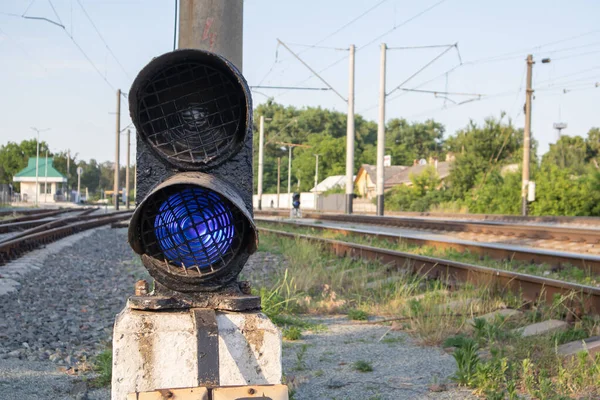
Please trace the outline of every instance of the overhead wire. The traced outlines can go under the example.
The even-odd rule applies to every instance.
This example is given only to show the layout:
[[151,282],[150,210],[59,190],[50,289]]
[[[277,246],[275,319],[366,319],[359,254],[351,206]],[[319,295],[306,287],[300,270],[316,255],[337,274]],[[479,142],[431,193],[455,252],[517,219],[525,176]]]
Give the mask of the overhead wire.
[[44,17],[36,17],[23,15],[19,16],[26,19],[43,20],[60,27],[67,36],[73,43],[90,64],[97,73],[105,82],[112,90],[116,90],[109,80],[104,76],[100,70],[83,49],[77,42],[62,23],[59,16],[54,7],[51,0],[48,0],[59,22],[54,21]]
[[399,85],[386,94],[386,96],[390,95],[401,88],[401,87],[412,79],[421,72],[431,65],[440,58],[453,48],[456,44],[455,44],[443,51],[414,73],[409,77],[406,79]]
[[[441,0],[436,3],[430,6],[405,20],[395,25],[389,30],[380,35],[361,46],[358,46],[355,51],[357,52],[362,49],[369,46],[375,42],[379,39],[385,36],[399,28],[409,23],[433,9],[448,0]],[[347,54],[342,57],[336,60],[322,69],[318,71],[319,74],[324,72],[348,58],[350,56]],[[308,81],[314,77],[314,75],[311,75],[297,83],[293,86],[299,86]],[[278,95],[277,97],[280,97],[288,93],[287,91]]]
[[365,44],[356,49],[357,51],[366,47],[374,43],[378,40],[399,28],[409,23],[445,2],[446,0],[440,0],[438,2],[423,10],[411,17],[405,20],[398,24],[394,24],[392,28],[385,32],[377,36]]
[[94,22],[81,2],[81,0],[77,0],[77,2],[81,8],[84,14],[105,46],[108,51],[116,62],[124,74],[129,78],[131,78],[130,76],[121,63],[115,54],[102,35]]
[[[298,52],[298,56],[299,55],[314,48],[333,36],[357,21],[378,7],[382,4],[390,0],[381,0],[376,4],[365,11],[350,21],[318,41],[314,45],[310,45],[305,49]],[[261,84],[272,71],[277,61],[276,59],[267,73],[260,82]],[[297,86],[302,83],[313,77],[311,76],[300,83],[293,86]],[[345,57],[335,62],[341,62]],[[334,65],[336,64],[326,67],[327,69]],[[277,48],[276,50],[276,57],[277,55]],[[283,93],[278,96],[284,95]],[[282,73],[286,70],[284,69]],[[318,72],[323,72],[322,70]]]

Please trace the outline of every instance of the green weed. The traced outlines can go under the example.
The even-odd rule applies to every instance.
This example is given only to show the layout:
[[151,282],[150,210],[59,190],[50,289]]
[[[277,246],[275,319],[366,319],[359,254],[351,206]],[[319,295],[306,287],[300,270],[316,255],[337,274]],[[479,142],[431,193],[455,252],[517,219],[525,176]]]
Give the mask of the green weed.
[[354,370],[365,373],[366,372],[370,372],[374,371],[372,366],[369,362],[362,360],[357,360],[359,361],[354,362],[352,366]]
[[365,311],[354,309],[352,309],[348,311],[348,318],[351,320],[356,320],[363,321],[368,319],[368,315]]

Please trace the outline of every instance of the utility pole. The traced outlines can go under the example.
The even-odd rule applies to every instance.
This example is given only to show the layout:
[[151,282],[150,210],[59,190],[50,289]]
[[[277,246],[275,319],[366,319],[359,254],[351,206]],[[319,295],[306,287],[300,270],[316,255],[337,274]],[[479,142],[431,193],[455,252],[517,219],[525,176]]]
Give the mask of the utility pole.
[[276,206],[278,210],[280,206],[280,184],[281,164],[281,157],[278,157],[277,160],[277,202]]
[[48,131],[50,128],[43,129],[39,129],[35,127],[31,127],[31,129],[35,131],[37,133],[36,150],[36,181],[35,198],[35,206],[39,205],[38,204],[39,194],[39,152],[40,136],[40,132]]
[[292,152],[293,146],[289,145],[291,146],[288,146],[289,150],[288,163],[288,191],[287,189],[288,195],[288,204],[290,205],[290,209],[292,207],[291,190],[291,178],[292,158]]
[[69,184],[70,176],[70,149],[68,149],[67,152],[67,201],[71,200],[70,199],[70,188]]
[[355,46],[350,44],[349,55],[349,80],[348,101],[347,124],[347,142],[346,165],[346,214],[352,214],[353,210],[354,174],[354,155],[355,129],[354,110],[355,102],[354,98],[355,76]]
[[44,203],[47,203],[47,186],[48,168],[48,149],[46,150],[45,165],[45,173],[44,192]]
[[385,43],[381,43],[380,68],[380,77],[379,100],[379,114],[377,140],[377,158],[376,181],[377,209],[377,216],[384,216],[384,165],[383,165],[385,149],[385,112],[386,90],[386,52],[387,48]]
[[274,142],[277,144],[284,145],[282,146],[287,146],[289,150],[288,163],[288,202],[291,208],[291,176],[292,156],[292,149],[295,147],[310,148],[313,146],[298,144],[283,142]]
[[114,184],[113,186],[114,194],[114,202],[115,210],[119,210],[119,199],[118,195],[119,189],[119,169],[120,147],[120,114],[121,106],[120,108],[121,95],[121,91],[119,88],[117,91],[117,97],[116,120],[116,136],[115,159]]
[[137,161],[134,167],[134,203],[137,204]]
[[528,214],[528,209],[527,198],[529,181],[530,175],[529,171],[530,163],[531,137],[531,124],[532,102],[532,96],[533,92],[532,85],[532,68],[534,63],[532,54],[527,56],[527,84],[525,110],[525,119],[523,151],[522,183],[522,190],[521,194],[522,202],[522,215],[525,216]]
[[130,129],[127,129],[127,146],[126,167],[126,179],[125,177],[126,183],[126,209],[129,209],[130,207],[129,193],[130,189]]
[[258,196],[258,209],[262,210],[263,181],[263,173],[264,151],[264,122],[265,118],[261,115],[260,117],[259,134],[258,170],[258,188],[257,192]]
[[317,209],[317,204],[318,196],[317,192],[318,180],[318,176],[319,158],[319,154],[315,154],[316,159],[315,174],[315,185],[314,198],[314,202],[315,212]]
[[211,51],[223,56],[233,63],[242,72],[243,36],[243,1],[201,0],[180,0],[179,21],[179,34],[178,47],[182,49],[187,48],[193,48]]

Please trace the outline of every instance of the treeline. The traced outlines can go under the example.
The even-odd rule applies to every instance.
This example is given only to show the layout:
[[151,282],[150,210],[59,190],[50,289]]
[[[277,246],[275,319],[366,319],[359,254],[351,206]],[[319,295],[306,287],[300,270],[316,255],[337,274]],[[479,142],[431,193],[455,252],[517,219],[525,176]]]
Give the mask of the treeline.
[[[61,151],[56,153],[50,152],[47,142],[40,141],[40,159],[45,158],[48,149],[48,157],[53,159],[54,168],[68,178],[67,184],[69,189],[76,190],[77,186],[77,168],[81,167],[83,171],[81,178],[81,185],[82,191],[87,188],[91,198],[100,198],[102,190],[113,190],[114,180],[114,163],[107,161],[100,163],[94,159],[87,161],[78,159],[78,154],[71,154],[69,164],[67,161],[68,151]],[[11,182],[14,175],[27,166],[29,157],[36,157],[36,139],[24,140],[20,143],[10,142],[0,147],[0,183],[13,184],[16,190],[19,191],[19,184]],[[119,181],[121,187],[125,187],[126,168],[122,165],[119,170]],[[133,191],[134,183],[134,169],[131,165],[130,176],[130,187]],[[44,176],[41,170],[39,176]],[[67,163],[69,167],[67,172]]]
[[[386,196],[386,206],[392,210],[415,211],[438,211],[509,214],[519,214],[521,210],[522,161],[522,131],[515,129],[509,121],[489,119],[481,126],[471,122],[469,126],[444,142],[445,149],[455,153],[456,160],[447,179],[443,183],[434,171],[428,170],[420,176],[411,176],[412,186],[395,187]],[[600,154],[600,128],[591,128],[585,137],[562,136],[540,160],[533,154],[529,178],[536,183],[536,199],[529,205],[530,215],[600,216],[600,172],[598,161]]]
[[[425,211],[431,210],[518,214],[520,210],[523,132],[502,114],[495,118],[489,118],[479,124],[473,121],[451,136],[447,136],[443,125],[433,120],[422,122],[409,122],[404,119],[390,119],[386,125],[386,154],[392,154],[392,165],[412,165],[414,160],[436,157],[443,162],[449,152],[454,159],[449,176],[442,180],[433,169],[428,169],[419,176],[412,176],[412,186],[398,186],[386,193],[386,210]],[[287,192],[288,160],[288,143],[305,145],[311,148],[297,147],[293,149],[292,164],[292,190],[307,191],[314,186],[315,154],[319,154],[319,182],[328,176],[345,174],[346,145],[346,114],[317,107],[296,108],[269,101],[255,108],[254,141],[254,172],[256,177],[258,162],[258,116],[265,116],[264,193],[275,193],[277,189],[277,158],[281,158],[281,190]],[[537,183],[536,199],[529,207],[533,215],[600,215],[600,129],[593,128],[579,136],[563,136],[540,158],[536,156],[537,142],[532,141],[531,179]],[[76,167],[81,166],[84,170],[81,187],[87,187],[92,196],[99,197],[101,190],[113,190],[113,166],[112,162],[82,161],[74,154],[70,161],[69,187],[75,188],[77,183]],[[27,159],[36,153],[36,140],[26,140],[18,144],[10,142],[0,147],[0,183],[11,183],[13,175],[27,165]],[[357,172],[361,164],[376,164],[377,124],[357,115],[355,122],[356,133],[354,171]],[[56,168],[66,176],[67,152],[52,154]],[[125,167],[120,167],[120,186],[125,186]],[[46,142],[40,142],[40,156],[43,157],[48,146]],[[133,188],[133,169],[129,186]]]

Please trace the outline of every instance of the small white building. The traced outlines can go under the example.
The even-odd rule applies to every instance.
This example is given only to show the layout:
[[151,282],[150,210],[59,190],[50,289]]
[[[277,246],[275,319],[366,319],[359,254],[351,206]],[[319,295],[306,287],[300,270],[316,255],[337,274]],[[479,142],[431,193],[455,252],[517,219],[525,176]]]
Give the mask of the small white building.
[[[48,158],[46,164],[46,158],[39,158],[39,162],[37,167],[38,197],[39,195],[38,203],[52,203],[64,200],[65,188],[68,179],[53,167],[53,158]],[[13,177],[13,181],[20,183],[21,201],[35,203],[36,193],[36,157],[29,158],[27,167],[20,171]]]

